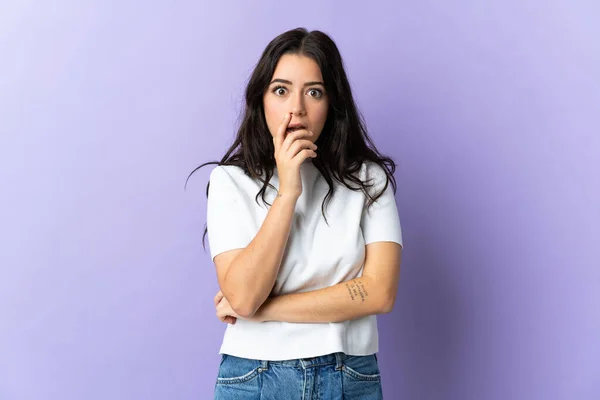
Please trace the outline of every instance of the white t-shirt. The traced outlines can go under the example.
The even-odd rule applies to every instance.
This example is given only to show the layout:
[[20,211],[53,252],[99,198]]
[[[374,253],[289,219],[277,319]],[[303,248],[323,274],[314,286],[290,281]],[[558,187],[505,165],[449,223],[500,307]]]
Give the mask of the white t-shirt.
[[[303,191],[296,204],[291,230],[273,291],[274,295],[311,291],[331,286],[361,276],[365,258],[365,245],[376,241],[390,241],[402,244],[401,226],[391,182],[382,196],[366,211],[367,198],[362,191],[353,191],[334,180],[335,191],[325,210],[329,226],[325,223],[321,207],[329,185],[309,158],[300,167]],[[255,322],[239,319],[234,325],[228,324],[219,353],[247,358],[270,361],[313,357],[338,352],[354,355],[368,355],[378,352],[378,336],[376,315],[335,323],[321,323]],[[261,195],[254,201],[263,183],[245,175],[241,168],[234,166],[217,166],[211,171],[207,210],[207,232],[212,259],[224,251],[246,247],[257,234],[268,212],[268,206],[263,204]],[[363,164],[358,175],[363,182],[372,177],[375,184],[370,190],[371,195],[378,194],[385,184],[386,173],[377,164],[369,162]],[[265,198],[270,204],[274,202],[277,192],[267,185]],[[280,187],[276,168],[270,182],[276,188]]]

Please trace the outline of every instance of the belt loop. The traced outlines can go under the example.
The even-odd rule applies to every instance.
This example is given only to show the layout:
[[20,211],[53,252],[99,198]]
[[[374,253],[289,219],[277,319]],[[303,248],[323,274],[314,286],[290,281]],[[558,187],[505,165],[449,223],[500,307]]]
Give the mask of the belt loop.
[[268,360],[262,360],[261,362],[261,366],[260,368],[264,371],[268,370]]
[[341,370],[343,366],[343,353],[339,352],[336,352],[335,355],[336,361],[336,365],[335,369],[337,370]]

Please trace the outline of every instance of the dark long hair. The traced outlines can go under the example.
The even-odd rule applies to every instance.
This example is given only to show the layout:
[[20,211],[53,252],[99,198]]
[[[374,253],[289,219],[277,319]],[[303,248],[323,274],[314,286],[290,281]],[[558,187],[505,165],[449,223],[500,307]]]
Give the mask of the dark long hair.
[[[320,172],[328,184],[329,190],[322,204],[322,213],[326,222],[325,209],[334,193],[333,178],[353,191],[362,190],[369,200],[367,208],[386,191],[390,179],[395,193],[397,189],[394,174],[396,166],[392,159],[380,154],[368,134],[364,121],[355,104],[339,50],[333,40],[326,34],[318,30],[308,31],[302,27],[285,32],[273,39],[264,50],[248,82],[245,93],[245,108],[242,112],[241,123],[234,142],[220,161],[207,162],[194,169],[188,178],[196,171],[206,165],[233,165],[241,168],[247,176],[262,182],[263,186],[256,195],[256,202],[261,197],[264,204],[271,205],[264,198],[267,186],[274,188],[269,182],[276,167],[273,141],[266,122],[263,105],[263,96],[269,85],[280,57],[286,54],[296,54],[309,57],[315,61],[320,68],[329,102],[328,114],[323,130],[316,143],[318,147],[318,157],[312,159],[313,164]],[[373,185],[362,181],[354,175],[367,160],[380,165],[387,176],[385,185],[381,192],[374,196],[370,195],[367,189]],[[350,187],[347,181],[355,183],[358,187]],[[206,223],[203,238],[203,247],[207,230]],[[210,181],[205,189],[208,198]]]

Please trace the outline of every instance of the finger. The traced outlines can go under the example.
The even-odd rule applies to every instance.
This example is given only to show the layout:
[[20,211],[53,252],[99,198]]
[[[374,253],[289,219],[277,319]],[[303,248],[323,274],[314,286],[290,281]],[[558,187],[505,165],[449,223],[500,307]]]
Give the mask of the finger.
[[216,313],[216,314],[218,318],[221,322],[227,322],[227,319],[232,317],[231,314],[231,313],[224,309],[218,309]]
[[303,161],[308,158],[315,158],[317,155],[317,153],[311,149],[303,149],[292,158],[293,161],[297,164],[302,164]]
[[285,133],[289,124],[291,120],[291,113],[286,113],[280,125],[277,130],[274,139],[275,150],[279,148],[283,142],[285,138]]
[[307,140],[296,140],[292,145],[288,151],[288,158],[295,159],[298,155],[308,149],[308,155],[311,156],[316,153],[317,145]]
[[289,151],[291,156],[293,156],[303,149],[309,149],[315,151],[317,150],[318,146],[309,140],[297,139],[299,140],[294,141],[290,147]]
[[222,322],[227,323],[235,324],[235,323],[237,320],[237,318],[230,315],[226,313],[222,310],[218,310],[216,314],[218,319]]
[[217,306],[223,297],[223,295],[221,291],[219,291],[214,298],[214,302],[215,306]]
[[281,147],[284,151],[288,151],[293,143],[303,138],[312,143],[311,138],[314,137],[314,133],[310,131],[305,129],[301,129],[294,132],[288,135],[284,140]]

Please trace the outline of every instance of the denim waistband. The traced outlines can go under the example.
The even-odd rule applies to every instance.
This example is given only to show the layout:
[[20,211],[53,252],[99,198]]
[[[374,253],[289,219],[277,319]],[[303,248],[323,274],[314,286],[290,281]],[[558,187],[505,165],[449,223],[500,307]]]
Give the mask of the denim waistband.
[[335,364],[337,369],[341,369],[343,365],[343,361],[350,356],[340,352],[326,355],[308,358],[277,361],[267,361],[265,360],[261,361],[261,368],[267,370],[269,365],[273,365],[291,367],[307,369],[308,368],[329,365]]

